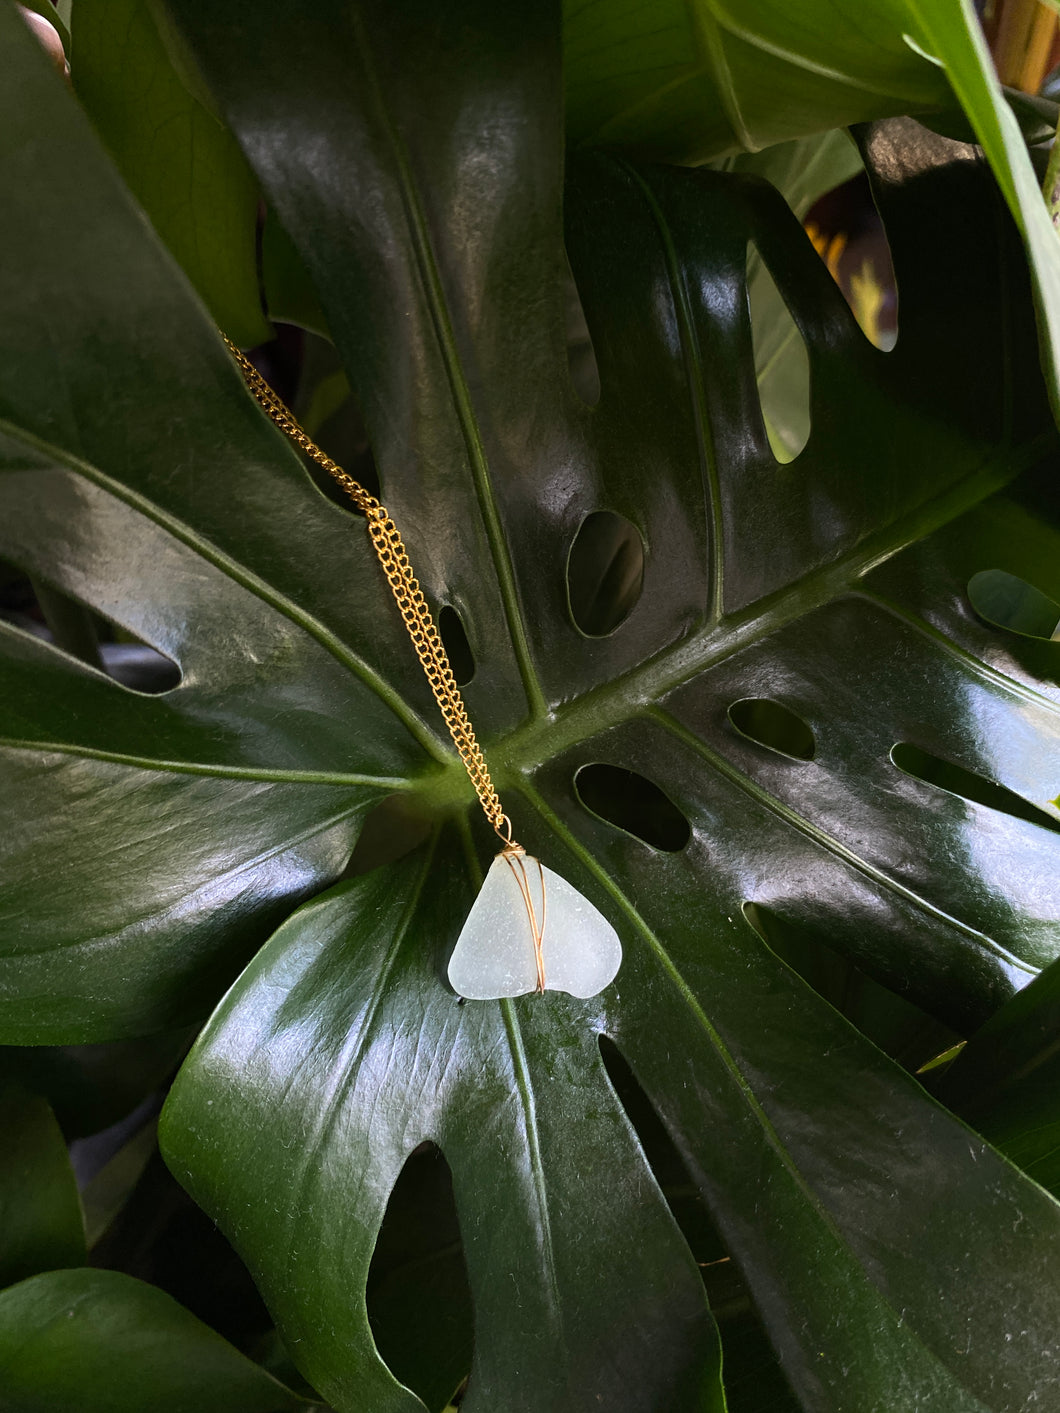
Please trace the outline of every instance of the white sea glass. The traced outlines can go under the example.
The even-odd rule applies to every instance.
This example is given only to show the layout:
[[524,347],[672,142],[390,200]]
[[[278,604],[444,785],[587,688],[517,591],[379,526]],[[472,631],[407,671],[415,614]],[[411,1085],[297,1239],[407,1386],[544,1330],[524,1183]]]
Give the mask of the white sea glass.
[[[483,1000],[517,996],[537,989],[538,976],[533,927],[517,874],[503,853],[496,856],[461,931],[449,963],[448,975],[455,992],[468,999]],[[579,998],[593,997],[611,982],[619,969],[622,953],[618,934],[604,916],[574,886],[527,854],[521,860],[525,882],[539,927],[543,916],[542,955],[545,989],[565,991]]]

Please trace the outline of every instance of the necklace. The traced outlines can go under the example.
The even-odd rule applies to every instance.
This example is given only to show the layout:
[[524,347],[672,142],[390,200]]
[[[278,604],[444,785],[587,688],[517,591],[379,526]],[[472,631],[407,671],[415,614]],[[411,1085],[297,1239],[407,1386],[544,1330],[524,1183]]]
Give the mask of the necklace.
[[499,799],[440,636],[397,527],[385,506],[314,443],[290,410],[237,347],[222,335],[252,395],[274,423],[339,484],[366,518],[370,540],[448,730],[486,817],[502,842],[458,938],[447,969],[452,988],[466,999],[489,1000],[554,989],[585,999],[597,994],[613,981],[621,961],[621,945],[613,926],[573,885],[544,866],[512,838],[512,825]]

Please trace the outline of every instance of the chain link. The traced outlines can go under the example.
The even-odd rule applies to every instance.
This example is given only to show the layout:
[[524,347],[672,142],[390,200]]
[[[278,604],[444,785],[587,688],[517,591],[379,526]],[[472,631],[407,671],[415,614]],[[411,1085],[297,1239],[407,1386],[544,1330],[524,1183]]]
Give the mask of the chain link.
[[366,517],[370,539],[420,662],[454,744],[468,774],[488,821],[510,850],[519,851],[511,837],[511,826],[499,799],[429,607],[414,572],[399,530],[386,508],[312,441],[283,401],[235,345],[225,335],[221,335],[240,368],[250,391],[273,422],[302,450],[341,486]]

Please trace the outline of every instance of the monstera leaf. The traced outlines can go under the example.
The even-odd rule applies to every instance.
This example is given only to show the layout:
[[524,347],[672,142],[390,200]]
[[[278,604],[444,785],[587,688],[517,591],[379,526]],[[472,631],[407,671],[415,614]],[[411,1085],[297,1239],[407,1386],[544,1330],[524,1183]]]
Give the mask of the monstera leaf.
[[85,1262],[85,1231],[75,1180],[63,1140],[50,1108],[44,1100],[8,1084],[0,1093],[0,1108],[5,1141],[0,1170],[0,1286],[10,1285],[38,1272],[68,1265],[77,1266]]
[[255,225],[259,195],[253,177],[233,138],[203,102],[187,86],[189,75],[178,71],[147,0],[80,0],[70,57],[78,95],[136,197],[214,315],[233,339],[247,343],[264,341],[271,335],[260,306],[255,255]]
[[[583,142],[632,145],[679,162],[701,162],[731,151],[756,151],[806,134],[870,118],[943,107],[950,98],[944,69],[926,60],[918,0],[804,0],[797,8],[778,0],[598,0],[564,0],[568,122],[573,139]],[[941,14],[943,28],[951,30],[961,14],[960,0],[946,0],[932,7]]]
[[[801,0],[797,10],[778,0],[566,0],[562,7],[567,135],[574,144],[616,146],[654,160],[695,164],[762,152],[770,167],[769,149],[867,119],[961,107],[998,180],[1026,242],[1033,274],[1054,415],[1059,416],[1060,254],[1018,121],[997,80],[972,0]],[[211,310],[234,339],[264,338],[254,256],[257,189],[247,164],[218,120],[211,95],[163,6],[143,0],[80,0],[72,56],[76,88],[135,195]],[[321,330],[324,320],[300,259],[279,224],[271,218],[264,224],[261,278],[275,316]],[[790,440],[777,428],[780,448]],[[30,7],[52,11],[47,0]]]
[[6,1407],[30,1413],[137,1413],[148,1407],[158,1413],[307,1413],[312,1404],[288,1389],[159,1290],[116,1272],[83,1269],[47,1272],[0,1291],[0,1383]]
[[575,142],[620,145],[657,160],[700,163],[734,152],[750,152],[840,125],[895,114],[930,112],[959,102],[997,178],[1027,244],[1042,329],[1042,349],[1055,415],[1060,419],[1060,250],[1020,128],[996,77],[973,0],[803,0],[796,6],[781,0],[661,0],[565,0],[564,19],[569,134]]
[[[11,628],[2,640],[8,922],[3,935],[2,1039],[43,1044],[144,1033],[200,1016],[238,974],[182,1069],[162,1120],[167,1160],[252,1267],[294,1360],[339,1410],[438,1407],[446,1394],[379,1353],[364,1295],[387,1202],[411,1156],[433,1143],[450,1169],[475,1327],[467,1410],[723,1409],[721,1346],[693,1255],[648,1159],[662,1130],[746,1281],[801,1405],[816,1410],[1015,1410],[1056,1396],[1058,1204],[928,1095],[780,959],[790,940],[820,942],[965,1035],[1057,955],[1056,647],[972,611],[968,580],[998,570],[1058,598],[1052,481],[1040,468],[1057,447],[1039,377],[1025,261],[1002,202],[976,153],[904,120],[863,135],[898,274],[901,332],[894,352],[873,349],[777,192],[737,174],[692,173],[588,156],[563,176],[558,17],[541,5],[317,5],[178,2],[169,14],[313,279],[369,431],[381,485],[432,604],[460,616],[476,665],[465,696],[520,839],[593,899],[621,932],[627,958],[615,985],[588,1003],[558,995],[462,1005],[443,982],[446,960],[491,848],[356,518],[324,497],[246,394],[207,315],[129,197],[81,113],[5,10],[4,189],[1,554],[171,656],[181,684],[148,697]],[[755,385],[745,293],[749,242],[770,270],[809,349],[813,422],[806,450],[782,469],[769,452]],[[432,825],[427,844],[292,909],[337,877],[371,808],[393,794]],[[589,408],[572,387],[564,338],[565,243],[593,339],[602,396]]]

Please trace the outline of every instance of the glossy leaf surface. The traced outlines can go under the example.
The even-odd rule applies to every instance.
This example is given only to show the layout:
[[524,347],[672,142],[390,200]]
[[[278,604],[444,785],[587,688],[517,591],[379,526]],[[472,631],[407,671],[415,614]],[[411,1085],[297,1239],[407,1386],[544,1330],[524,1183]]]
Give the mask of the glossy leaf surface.
[[84,1229],[77,1187],[64,1139],[46,1101],[10,1085],[0,1090],[0,1248],[0,1286],[7,1286],[44,1270],[83,1264],[86,1258]]
[[1060,1195],[1060,963],[1055,962],[995,1014],[973,1038],[933,1087],[941,1099],[1052,1193]]
[[[415,1408],[375,1356],[364,1309],[344,1297],[352,1271],[366,1271],[388,1196],[411,1149],[434,1137],[450,1164],[474,1302],[476,1391],[465,1406],[574,1409],[589,1404],[648,1408],[669,1397],[684,1407],[711,1407],[712,1344],[702,1287],[690,1256],[638,1153],[636,1139],[601,1069],[594,1029],[570,1025],[574,1013],[562,1005],[460,1003],[440,982],[444,950],[469,898],[467,860],[451,842],[341,888],[282,929],[258,958],[202,1059],[216,1086],[209,1117],[189,1130],[179,1121],[184,1102],[195,1097],[203,1070],[193,1065],[168,1119],[171,1154],[209,1209],[231,1161],[255,1177],[232,1237],[243,1252],[275,1252],[259,1271],[267,1300],[283,1319],[284,1339],[315,1386],[340,1407]],[[302,1055],[283,1102],[265,1079],[279,1047]],[[265,1114],[256,1105],[271,1106],[270,1141],[293,1159],[264,1162],[255,1134]],[[414,1028],[417,1059],[399,1060],[389,1044],[395,1026]],[[232,1104],[241,1107],[237,1145],[220,1153],[214,1120],[232,1128]],[[265,1190],[292,1193],[282,1225]],[[621,1319],[597,1275],[623,1288]],[[409,994],[435,998],[429,1014],[408,1011]],[[603,1210],[589,1192],[604,1183],[614,1198]],[[312,1300],[291,1302],[290,1291],[310,1281]],[[232,1085],[228,1065],[246,1067],[245,1084]],[[238,1058],[226,1040],[242,1029]]]
[[[612,1038],[679,1148],[765,1318],[790,1380],[809,1409],[1016,1410],[1055,1376],[1058,1207],[845,1023],[761,941],[741,912],[751,900],[794,922],[966,1034],[1056,953],[1056,833],[903,775],[889,751],[905,740],[1040,804],[1060,792],[1055,688],[967,606],[970,574],[1055,545],[1051,482],[1033,470],[1055,443],[1042,396],[1020,248],[975,154],[905,123],[874,132],[867,143],[903,294],[902,340],[890,355],[868,346],[794,217],[772,189],[725,173],[692,174],[589,158],[568,173],[566,242],[600,367],[602,399],[591,411],[570,387],[565,344],[558,24],[544,7],[320,5],[296,18],[284,4],[187,4],[171,9],[317,288],[368,428],[383,488],[432,603],[459,610],[477,665],[466,698],[523,843],[584,892],[620,930],[627,959],[614,987],[589,1004],[558,996],[460,1007],[441,976],[486,858],[451,824],[422,852],[343,885],[285,922],[231,990],[184,1069],[162,1126],[168,1159],[253,1268],[299,1367],[341,1409],[417,1407],[376,1354],[361,1297],[388,1195],[410,1151],[432,1138],[450,1163],[474,1306],[475,1359],[466,1409],[524,1409],[722,1407],[716,1342],[695,1267],[604,1067],[598,1037]],[[42,76],[37,100],[93,180],[46,186],[56,204],[103,203],[123,261],[124,287],[75,219],[57,223],[84,302],[81,329],[107,352],[63,381],[73,411],[54,397],[54,356],[15,282],[3,295],[25,343],[2,383],[21,550],[77,596],[107,598],[182,665],[182,685],[146,703],[12,633],[7,662],[24,710],[11,760],[57,761],[31,812],[64,842],[92,817],[92,857],[63,861],[103,943],[53,893],[34,923],[34,963],[14,957],[6,976],[27,986],[16,1015],[47,1039],[89,1014],[97,1030],[150,1025],[201,1000],[275,915],[342,867],[337,843],[293,881],[269,860],[399,785],[425,809],[467,801],[467,784],[432,734],[429,699],[354,519],[324,500],[242,393],[207,324],[97,158],[63,93]],[[811,352],[813,428],[804,454],[779,471],[759,411],[746,310],[747,241],[769,266]],[[647,548],[642,595],[613,634],[587,639],[569,620],[566,560],[585,517],[606,508],[636,526]],[[574,776],[597,763],[650,780],[692,825],[685,848],[659,851],[580,804]],[[743,699],[778,700],[813,731],[814,758],[789,758],[735,731],[727,709]],[[220,883],[160,916],[151,900],[178,895],[191,841],[224,881],[249,826],[257,827],[238,908]],[[78,496],[80,538],[43,513],[60,489]],[[164,816],[124,813],[161,774],[171,790]],[[138,332],[163,303],[170,321],[162,349]],[[120,1010],[110,994],[135,962]]]
[[[593,163],[576,173],[568,194],[569,246],[605,389],[593,420],[572,410],[557,366],[556,319],[528,318],[557,280],[558,253],[528,245],[555,217],[537,122],[516,195],[467,94],[445,96],[443,54],[434,53],[438,90],[412,93],[399,60],[415,41],[414,17],[359,30],[343,65],[321,46],[312,95],[284,73],[282,24],[256,75],[226,59],[249,40],[232,11],[227,34],[201,31],[199,53],[235,129],[253,137],[262,181],[309,265],[369,424],[387,501],[415,536],[436,598],[452,595],[477,635],[479,670],[467,696],[474,716],[502,726],[511,707],[501,646],[505,616],[529,705],[580,696],[555,723],[527,725],[494,753],[535,811],[524,826],[639,939],[612,998],[576,1013],[557,1000],[459,1009],[437,980],[474,888],[451,845],[350,886],[283,928],[227,1000],[180,1080],[165,1129],[171,1159],[208,1209],[224,1215],[315,1382],[340,1405],[412,1406],[372,1356],[363,1316],[321,1339],[313,1302],[292,1297],[287,1261],[325,1272],[336,1293],[350,1266],[364,1273],[386,1196],[411,1146],[432,1137],[451,1163],[475,1302],[477,1355],[468,1407],[579,1406],[608,1390],[609,1358],[579,1363],[601,1301],[595,1240],[610,1237],[609,1284],[623,1291],[624,1330],[652,1328],[630,1312],[656,1289],[590,1194],[571,1187],[594,1122],[612,1112],[606,1192],[637,1172],[615,1152],[622,1126],[586,1033],[611,1033],[684,1147],[753,1283],[795,1383],[812,1407],[919,1397],[948,1407],[1017,1406],[1030,1350],[999,1376],[995,1359],[974,1375],[945,1353],[955,1325],[968,1334],[979,1317],[961,1293],[969,1208],[932,1231],[947,1320],[893,1245],[894,1210],[859,1198],[864,1163],[901,1190],[904,1219],[1002,1189],[1046,1238],[1054,1208],[932,1106],[763,951],[738,914],[748,891],[828,928],[846,949],[960,1024],[993,1006],[1020,968],[968,933],[970,896],[916,866],[944,812],[907,796],[899,840],[884,824],[885,800],[904,791],[879,736],[914,718],[922,734],[958,725],[926,685],[950,658],[892,607],[835,595],[911,534],[895,522],[899,504],[922,535],[976,501],[1001,471],[972,450],[955,499],[960,452],[931,455],[945,396],[935,367],[930,417],[913,384],[928,372],[941,268],[979,290],[969,268],[927,250],[922,172],[948,157],[947,198],[983,191],[967,156],[907,129],[872,153],[892,180],[891,234],[912,299],[904,348],[888,359],[867,349],[809,248],[756,188]],[[749,232],[786,283],[816,362],[815,432],[795,481],[780,481],[762,446],[738,308]],[[651,551],[640,605],[610,641],[576,640],[557,597],[563,553],[584,514],[606,504],[640,526]],[[648,774],[694,823],[694,844],[667,860],[579,815],[570,782],[587,753]],[[822,753],[794,771],[734,745],[717,714],[758,685],[813,720]],[[411,306],[418,365],[434,372],[426,405],[360,321],[384,288]],[[685,1331],[625,1380],[622,1407],[652,1407],[662,1378],[679,1404]],[[830,1098],[859,1135],[838,1153],[791,1074],[795,1050],[814,1096],[827,1054]],[[466,580],[460,549],[476,519],[467,488],[476,485],[500,603]],[[282,1253],[262,1226],[265,1172],[300,1191]],[[586,449],[581,492],[551,490],[559,415]],[[500,23],[481,109],[498,83],[522,92],[527,34],[510,44]],[[515,1379],[526,1341],[549,1336],[549,1313],[570,1336],[530,1388]],[[718,505],[713,543],[696,542],[694,523],[658,520],[667,488],[686,505]],[[290,141],[308,104],[341,136],[324,159]],[[805,488],[828,485],[834,511],[808,540],[793,533]],[[506,1112],[517,1092],[515,1142],[487,1155],[480,1113]],[[711,280],[684,254],[699,210],[711,210]],[[342,1268],[329,1230],[349,1171],[359,1173],[359,1200],[344,1222]],[[697,601],[708,608],[697,637],[638,671],[635,654],[681,638]],[[374,183],[376,206],[344,201],[327,177],[345,161],[348,193]],[[827,1366],[799,1352],[806,1327],[829,1328]],[[474,293],[504,249],[521,278]],[[1011,826],[960,812],[950,827],[981,829],[999,845]],[[454,26],[447,57],[465,75],[479,55]],[[1029,1316],[1039,1288],[1025,1257],[999,1250],[1024,1271],[1019,1306]],[[965,672],[985,716],[1008,690]],[[870,857],[852,849],[851,812],[872,818]],[[756,1223],[763,1187],[746,1188],[749,1162],[768,1189],[776,1225]],[[1015,427],[978,406],[982,431],[1007,443]],[[947,1150],[936,1191],[914,1154]],[[281,1139],[270,1164],[256,1134],[271,1113]],[[905,438],[918,452],[904,482],[890,450]],[[229,1164],[238,1112],[249,1117],[233,1166],[248,1178],[233,1185]],[[671,690],[667,711],[645,718],[633,703]],[[696,585],[662,574],[674,562],[704,566]],[[946,291],[947,362],[962,299]],[[460,133],[478,134],[474,166],[457,163]],[[517,404],[510,383],[514,329],[524,376]],[[521,485],[540,486],[533,517],[517,513]],[[913,915],[932,941],[912,954],[906,940]],[[451,551],[445,578],[430,578],[443,534]],[[653,451],[652,502],[634,468]],[[891,694],[882,690],[896,656],[910,665]],[[931,201],[940,253],[959,237],[938,229],[939,188]],[[360,113],[340,73],[358,64]],[[437,123],[423,131],[410,114],[427,100]],[[663,279],[671,303],[636,302]],[[887,405],[888,441],[865,436]],[[310,1114],[309,1143],[281,1135]],[[621,253],[603,237],[602,212],[621,234]],[[1048,930],[1029,926],[1043,957],[1051,956]],[[733,653],[741,612],[755,626]],[[834,842],[823,874],[818,829]],[[712,1340],[704,1323],[695,1342],[708,1360]],[[1052,707],[1043,700],[1037,719],[1048,738]],[[375,340],[392,331],[379,303]],[[669,1308],[689,1308],[678,1282]],[[743,1109],[749,1073],[756,1108]],[[274,124],[287,141],[260,140]]]
[[[615,146],[653,159],[695,164],[736,153],[753,153],[871,118],[952,108],[955,95],[991,164],[1026,240],[1036,283],[1048,376],[1054,385],[1060,377],[1060,256],[1019,124],[996,78],[971,0],[801,0],[796,10],[782,0],[632,0],[564,0],[564,34],[568,133],[577,144]],[[142,0],[84,1],[74,55],[74,77],[137,195],[229,335],[246,342],[266,336],[254,278],[253,245],[256,192],[227,134],[215,123],[201,77],[161,7]],[[313,329],[325,328],[315,291],[283,230],[273,220],[265,226],[263,279],[270,311]],[[789,444],[781,422],[777,445]]]
[[[570,133],[578,143],[618,145],[658,160],[699,163],[733,152],[750,151],[869,118],[944,109],[956,98],[987,157],[1024,236],[1034,277],[1042,332],[1043,360],[1051,390],[1060,383],[1060,250],[1020,126],[998,82],[973,0],[801,0],[796,6],[782,0],[644,0],[564,0],[564,24]],[[1060,417],[1060,400],[1052,392],[1054,413]]]
[[142,1413],[149,1408],[154,1413],[284,1413],[307,1408],[307,1401],[292,1393],[161,1291],[115,1272],[83,1269],[53,1272],[30,1279],[0,1293],[0,1404],[11,1413]]
[[[435,738],[379,678],[380,664],[405,655],[400,627],[385,618],[360,650],[350,648],[349,605],[368,599],[376,583],[371,563],[350,553],[351,520],[313,491],[294,455],[247,401],[241,380],[183,277],[151,234],[75,104],[38,57],[22,27],[6,12],[0,18],[10,81],[0,162],[5,184],[4,342],[0,367],[0,453],[4,491],[0,554],[85,603],[90,602],[180,664],[184,678],[176,691],[151,697],[130,690],[40,641],[1,624],[5,770],[5,905],[13,916],[42,899],[28,950],[14,939],[0,1003],[3,1039],[70,1042],[145,1032],[201,1014],[295,898],[337,875],[350,852],[360,816],[423,760],[417,742]],[[355,722],[366,751],[350,768],[349,722]],[[53,786],[41,793],[41,745],[52,746],[45,772]],[[17,971],[21,997],[13,995],[6,982]]]

